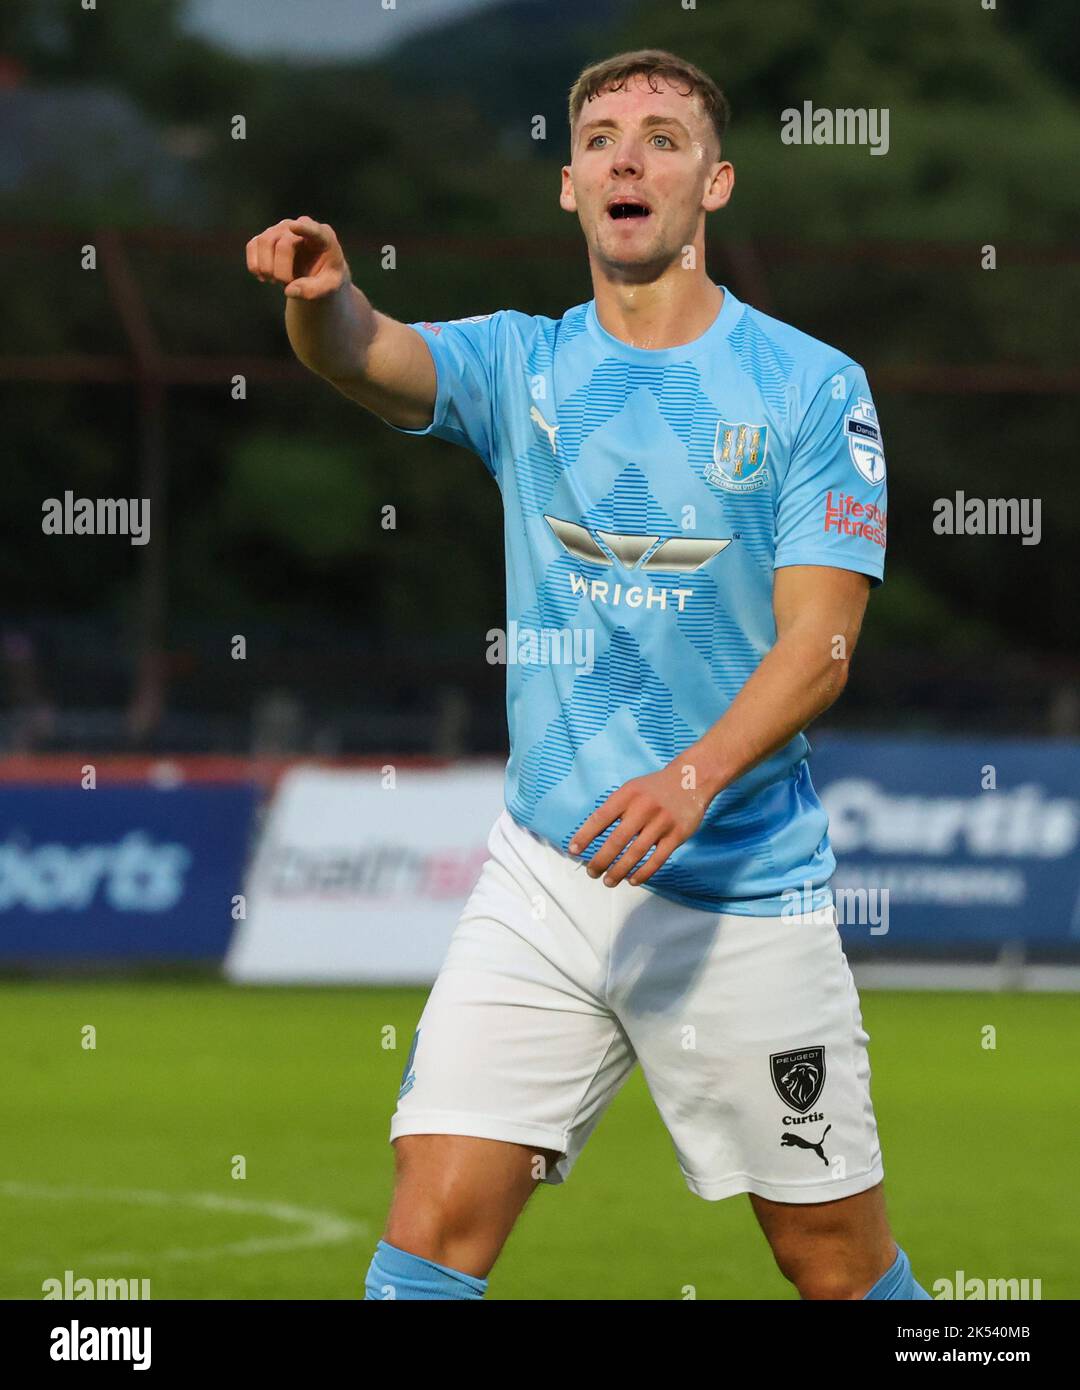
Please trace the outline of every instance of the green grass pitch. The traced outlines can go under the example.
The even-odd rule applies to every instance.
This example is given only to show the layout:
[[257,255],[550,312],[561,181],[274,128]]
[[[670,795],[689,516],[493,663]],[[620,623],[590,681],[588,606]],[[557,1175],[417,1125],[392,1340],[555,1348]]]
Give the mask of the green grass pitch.
[[[11,982],[0,985],[0,1230],[0,1297],[40,1299],[47,1278],[149,1278],[152,1298],[356,1298],[386,1211],[393,1175],[387,1125],[424,991],[382,989],[236,989],[223,984],[167,982]],[[1080,1009],[1070,996],[867,992],[863,997],[891,1219],[924,1287],[960,1268],[976,1278],[1041,1278],[1043,1298],[1080,1298],[1073,1185],[1080,1086]],[[493,1299],[681,1299],[795,1298],[775,1268],[744,1196],[707,1204],[685,1190],[670,1143],[638,1070],[615,1101],[565,1186],[538,1190],[491,1277]],[[236,1154],[247,1163],[243,1180],[231,1176]],[[96,1029],[96,1048],[81,1045],[86,1025]],[[996,1048],[982,1046],[986,1027],[996,1029]],[[395,1029],[396,1049],[382,1045]]]

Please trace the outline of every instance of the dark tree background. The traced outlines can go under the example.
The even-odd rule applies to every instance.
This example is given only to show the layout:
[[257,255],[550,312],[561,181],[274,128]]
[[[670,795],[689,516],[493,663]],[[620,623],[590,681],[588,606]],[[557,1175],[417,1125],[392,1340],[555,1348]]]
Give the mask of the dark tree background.
[[[504,618],[499,493],[476,458],[446,444],[401,437],[304,373],[250,384],[245,402],[231,399],[230,362],[259,355],[289,361],[280,294],[246,276],[243,243],[279,217],[309,213],[339,229],[356,279],[382,310],[406,320],[453,317],[510,306],[554,316],[592,296],[579,229],[555,201],[567,145],[566,92],[583,64],[626,47],[668,46],[712,72],[732,97],[736,198],[709,226],[710,274],[755,304],[848,351],[866,366],[884,425],[890,465],[890,553],[844,710],[853,721],[951,724],[962,718],[1022,731],[1075,728],[1078,530],[1076,313],[1080,46],[1071,0],[985,10],[972,0],[737,0],[689,12],[667,2],[517,0],[403,44],[378,63],[295,65],[232,56],[183,33],[181,0],[129,0],[86,13],[61,0],[6,0],[0,18],[0,217],[5,249],[5,361],[84,354],[122,359],[132,351],[104,275],[80,268],[80,249],[110,229],[122,233],[132,276],[163,354],[221,362],[220,380],[170,386],[166,395],[167,529],[163,631],[170,711],[197,714],[208,745],[235,743],[260,692],[283,689],[304,702],[307,735],[338,747],[365,746],[365,716],[431,706],[432,692],[465,691],[473,713],[472,744],[497,741],[501,675],[484,665],[485,632]],[[137,496],[140,473],[138,392],[131,382],[32,380],[5,370],[6,521],[0,568],[2,625],[35,649],[35,686],[59,709],[122,706],[133,681],[145,555],[108,539],[66,546],[40,534],[41,500],[52,495]],[[958,490],[980,497],[1042,497],[1043,542],[934,535],[931,503]],[[889,108],[890,153],[877,159],[863,147],[788,147],[779,142],[780,111],[803,104]],[[225,654],[229,634],[249,634],[253,658],[241,676]],[[1001,389],[972,390],[956,368],[1001,368]],[[457,534],[486,537],[451,556],[432,541]],[[180,744],[200,738],[164,724],[149,737]],[[397,507],[397,529],[379,525],[384,505]],[[997,270],[981,268],[985,245],[996,248]],[[234,116],[246,119],[246,140],[230,138]],[[546,139],[531,138],[536,115],[546,118]],[[148,228],[195,237],[139,237]]]

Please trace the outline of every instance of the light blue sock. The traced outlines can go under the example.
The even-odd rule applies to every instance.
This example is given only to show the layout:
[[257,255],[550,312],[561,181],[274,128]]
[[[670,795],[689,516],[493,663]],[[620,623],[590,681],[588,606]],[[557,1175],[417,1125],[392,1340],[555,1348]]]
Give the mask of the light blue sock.
[[487,1281],[412,1254],[380,1240],[367,1273],[365,1300],[468,1300],[481,1299],[486,1291]]
[[896,1259],[891,1267],[874,1285],[863,1298],[867,1300],[930,1300],[931,1296],[915,1281],[907,1254],[898,1247]]

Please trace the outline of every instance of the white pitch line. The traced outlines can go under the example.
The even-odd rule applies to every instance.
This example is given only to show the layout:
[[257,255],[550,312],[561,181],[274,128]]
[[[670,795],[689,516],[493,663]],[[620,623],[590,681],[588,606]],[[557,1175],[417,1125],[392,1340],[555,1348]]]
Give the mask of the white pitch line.
[[[161,1260],[186,1261],[233,1256],[259,1255],[339,1243],[368,1236],[369,1223],[353,1221],[334,1213],[283,1203],[210,1193],[175,1193],[133,1189],[104,1189],[84,1187],[54,1187],[9,1181],[0,1183],[0,1197],[77,1201],[97,1201],[154,1207],[180,1206],[231,1215],[261,1216],[303,1228],[287,1235],[254,1238],[208,1247],[174,1247],[148,1252],[95,1251],[78,1256],[81,1263],[148,1263]],[[44,1263],[42,1257],[20,1262],[20,1267]]]

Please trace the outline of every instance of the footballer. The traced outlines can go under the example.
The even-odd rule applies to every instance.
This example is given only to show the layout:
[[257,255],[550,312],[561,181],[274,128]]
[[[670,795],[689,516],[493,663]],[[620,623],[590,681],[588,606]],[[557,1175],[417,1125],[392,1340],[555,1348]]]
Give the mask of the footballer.
[[508,627],[532,641],[532,658],[507,661],[508,758],[504,808],[490,832],[487,858],[419,1020],[391,1124],[397,1179],[388,1219],[366,1277],[368,1299],[477,1300],[520,1212],[538,1183],[563,1183],[613,1097],[639,1061],[690,1190],[710,1202],[746,1193],[779,1268],[803,1299],[927,1299],[889,1227],[860,1001],[841,945],[829,882],[835,868],[824,811],[808,774],[806,729],[842,692],[870,591],[883,577],[887,488],[881,431],[864,370],[847,355],[749,306],[706,275],[704,221],[730,201],[735,171],[722,154],[729,104],[709,75],[669,52],[644,49],[588,66],[569,92],[570,162],[562,171],[560,206],[581,221],[595,296],[554,319],[508,309],[445,322],[398,323],[375,309],[354,283],[334,230],[307,217],[280,221],[247,244],[248,269],[285,289],[288,338],[299,360],[398,431],[447,439],[478,454],[504,500]]

